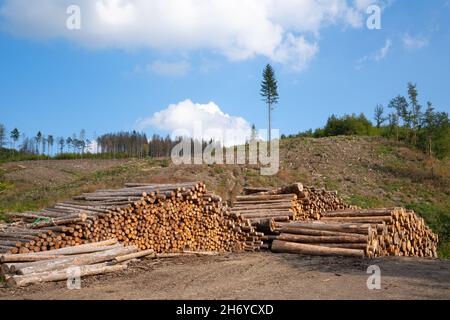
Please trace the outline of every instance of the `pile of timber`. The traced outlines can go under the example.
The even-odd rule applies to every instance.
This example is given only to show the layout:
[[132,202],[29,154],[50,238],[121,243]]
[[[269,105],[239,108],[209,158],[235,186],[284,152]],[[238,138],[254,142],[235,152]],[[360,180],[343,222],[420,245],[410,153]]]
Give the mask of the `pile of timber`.
[[321,220],[323,222],[353,223],[362,224],[371,224],[378,231],[376,241],[373,246],[375,256],[400,256],[423,257],[437,257],[437,250],[439,238],[426,224],[423,218],[420,218],[415,212],[401,208],[393,208],[389,209],[374,209],[352,210],[345,210],[323,213]]
[[357,207],[347,204],[343,199],[339,197],[337,191],[328,191],[324,189],[319,189],[312,187],[304,187],[304,189],[301,197],[299,197],[298,201],[300,208],[300,215],[302,216],[302,220],[320,220],[323,213],[329,211],[341,210],[346,209],[357,209]]
[[272,252],[281,253],[294,253],[310,255],[331,255],[361,257],[374,257],[375,247],[377,237],[377,233],[370,224],[334,223],[315,222],[309,222],[276,223],[275,231],[279,234],[272,239],[271,248]]
[[328,191],[324,189],[319,189],[312,187],[306,187],[299,183],[294,184],[274,189],[258,187],[250,187],[244,188],[244,195],[249,196],[278,195],[296,194],[296,204],[291,209],[297,213],[293,219],[294,220],[302,220],[306,221],[311,220],[320,220],[321,214],[325,212],[346,209],[356,209],[356,207],[346,204],[344,200],[338,197],[337,191]]
[[414,212],[399,208],[389,209],[343,210],[324,213],[320,221],[281,223],[273,222],[272,229],[275,235],[263,240],[272,241],[269,245],[273,252],[295,253],[313,255],[332,255],[361,257],[365,256],[369,258],[387,256],[437,257],[438,236],[434,234]]
[[39,252],[96,242],[114,238],[127,245],[134,245],[140,250],[152,249],[156,252],[177,252],[181,250],[204,251],[223,251],[256,250],[261,246],[260,235],[248,221],[229,211],[220,197],[207,192],[205,184],[200,182],[193,183],[167,184],[143,184],[131,183],[120,189],[107,189],[81,195],[76,197],[71,201],[62,202],[53,207],[39,212],[13,213],[7,215],[13,223],[0,226],[0,252],[17,253]]
[[266,220],[270,218],[277,222],[296,220],[299,212],[296,194],[290,194],[260,195],[255,195],[237,196],[232,208],[231,207],[231,212],[241,216],[243,219],[248,220],[256,227]]
[[1,268],[2,273],[8,286],[24,286],[37,283],[66,280],[77,277],[82,277],[110,273],[120,271],[126,269],[129,262],[139,258],[155,254],[152,250],[138,252],[137,248],[133,246],[125,246],[118,243],[116,239],[101,242],[82,245],[74,247],[53,250],[45,252],[22,254],[4,255],[0,256]]
[[110,239],[110,240],[43,252],[22,254],[8,254],[0,255],[0,273],[5,279],[8,286],[25,286],[38,283],[60,281],[77,278],[82,279],[83,277],[110,273],[126,270],[130,262],[137,261],[141,258],[154,259],[169,258],[183,256],[210,256],[220,254],[217,252],[201,252],[187,251],[172,253],[155,253],[152,249],[140,251],[134,246],[125,246],[117,241],[117,239]]

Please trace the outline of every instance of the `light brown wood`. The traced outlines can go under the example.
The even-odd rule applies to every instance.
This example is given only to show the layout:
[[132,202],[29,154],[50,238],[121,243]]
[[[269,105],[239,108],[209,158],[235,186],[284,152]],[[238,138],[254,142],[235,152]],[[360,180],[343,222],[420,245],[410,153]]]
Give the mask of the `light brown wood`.
[[[7,281],[8,286],[16,286],[21,287],[37,283],[59,281],[69,279],[72,275],[70,271],[73,270],[69,268],[67,269],[57,270],[35,274],[27,275],[17,275],[10,277]],[[83,277],[95,275],[104,274],[121,271],[126,269],[128,265],[121,264],[110,266],[105,263],[100,264],[83,266],[79,266],[79,276]]]
[[304,244],[288,242],[278,240],[274,240],[272,246],[271,251],[278,253],[292,253],[296,254],[317,255],[345,256],[352,257],[364,257],[364,251],[355,249],[336,248]]

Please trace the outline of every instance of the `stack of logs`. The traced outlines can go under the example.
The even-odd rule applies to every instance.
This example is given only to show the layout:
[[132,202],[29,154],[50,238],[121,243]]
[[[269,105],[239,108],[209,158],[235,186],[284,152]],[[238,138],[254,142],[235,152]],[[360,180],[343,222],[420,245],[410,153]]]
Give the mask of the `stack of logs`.
[[402,208],[393,208],[391,209],[375,209],[353,210],[346,210],[324,213],[321,219],[322,222],[345,223],[370,224],[377,230],[376,241],[372,244],[374,256],[386,256],[390,255],[401,256],[426,257],[437,257],[438,235],[434,233],[425,223],[424,219],[419,217],[414,211],[406,210]]
[[231,209],[232,212],[240,215],[243,219],[250,220],[253,225],[258,226],[263,221],[272,218],[274,221],[281,222],[296,220],[299,213],[299,208],[297,202],[297,194],[275,194],[273,195],[261,195],[239,196],[238,195]]
[[319,220],[324,212],[331,211],[347,209],[357,209],[357,207],[346,204],[344,200],[339,197],[337,191],[328,191],[324,189],[319,189],[312,187],[304,187],[303,190],[302,197],[299,197],[298,201],[300,208],[301,215],[303,216],[303,220]]
[[[325,212],[346,209],[356,209],[356,207],[347,204],[338,196],[336,191],[328,191],[324,189],[319,189],[312,187],[305,187],[300,182],[284,187],[274,189],[264,188],[244,188],[244,194],[248,196],[255,196],[284,195],[295,194],[296,198],[296,202],[291,208],[295,215],[289,220],[302,220],[306,221],[311,220],[320,220],[321,214]],[[241,197],[237,197],[239,202]]]
[[114,239],[97,243],[88,244],[43,252],[23,254],[7,255],[0,256],[1,268],[1,272],[5,277],[7,285],[12,286],[24,286],[37,283],[70,279],[75,280],[85,276],[110,273],[120,271],[126,269],[129,262],[135,259],[154,254],[151,250],[138,252],[137,248],[133,246],[125,247]]
[[318,255],[365,256],[369,258],[387,256],[437,257],[438,236],[434,234],[414,212],[399,208],[389,209],[344,210],[324,213],[320,222],[313,222],[271,223],[272,236],[268,236],[263,240],[274,241],[270,245],[272,252],[278,252]]
[[[330,192],[323,189],[317,189],[303,186],[298,183],[286,187],[274,189],[260,188],[244,188],[246,196],[238,197],[232,210],[251,220],[257,230],[264,233],[262,239],[265,247],[269,247],[275,252],[293,252],[309,254],[330,254],[373,257],[390,256],[437,257],[438,236],[426,226],[424,221],[413,212],[401,208],[387,209],[361,209],[347,204],[337,196],[337,192]],[[319,220],[321,223],[312,223]],[[288,202],[292,204],[290,208]]]
[[216,251],[255,250],[261,246],[260,235],[248,222],[237,215],[229,212],[218,196],[208,193],[203,183],[162,184],[154,185],[132,183],[119,190],[99,190],[93,193],[88,193],[39,212],[31,212],[7,215],[13,223],[0,226],[0,252],[17,253],[39,252],[73,246],[115,238],[127,245],[134,245],[140,250],[152,249],[156,252],[176,252],[181,250]]
[[332,255],[361,257],[365,256],[374,257],[377,232],[368,224],[334,223],[312,222],[294,222],[285,224],[276,224],[275,231],[279,235],[273,237],[273,242],[270,249],[275,252],[295,253],[313,255]]
[[106,274],[121,271],[127,268],[129,263],[137,261],[141,258],[152,259],[170,258],[182,256],[213,256],[219,254],[218,252],[209,252],[187,251],[172,253],[155,253],[152,249],[140,251],[134,246],[126,246],[118,243],[117,239],[110,239],[110,240],[43,252],[22,254],[8,254],[0,255],[0,274],[5,280],[8,286],[12,287],[17,286],[21,287],[37,283],[69,280],[68,284],[74,286],[79,284],[78,279],[88,276]]

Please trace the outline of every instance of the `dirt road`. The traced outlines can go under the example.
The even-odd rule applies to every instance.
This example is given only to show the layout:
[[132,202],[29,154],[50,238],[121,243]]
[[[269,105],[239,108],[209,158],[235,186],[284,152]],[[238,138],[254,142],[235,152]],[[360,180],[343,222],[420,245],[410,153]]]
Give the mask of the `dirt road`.
[[[404,258],[391,258],[367,261],[358,259],[323,257],[308,257],[295,255],[262,253],[224,255],[213,257],[182,257],[160,260],[148,260],[135,263],[128,270],[121,273],[88,278],[83,280],[81,290],[67,290],[65,282],[36,285],[21,289],[0,288],[0,299],[201,299],[275,299],[280,300],[303,299],[450,299],[450,261],[427,260]],[[369,276],[366,272],[369,265],[378,265],[381,269],[381,290],[368,290],[366,283]]]

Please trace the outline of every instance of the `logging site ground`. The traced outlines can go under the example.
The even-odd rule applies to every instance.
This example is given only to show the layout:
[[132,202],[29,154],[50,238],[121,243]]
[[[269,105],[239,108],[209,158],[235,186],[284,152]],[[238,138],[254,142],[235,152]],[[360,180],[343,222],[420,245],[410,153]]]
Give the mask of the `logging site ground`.
[[[296,182],[337,191],[348,203],[368,208],[401,206],[415,210],[440,237],[439,260],[392,258],[372,260],[348,258],[310,257],[296,255],[261,253],[233,254],[210,257],[181,257],[164,260],[145,260],[120,273],[83,279],[83,290],[68,291],[63,283],[44,284],[22,289],[0,289],[0,298],[33,299],[95,299],[99,298],[124,299],[309,299],[373,299],[450,299],[450,262],[444,259],[450,258],[450,162],[434,160],[404,145],[380,138],[347,137],[318,139],[298,138],[281,140],[281,157],[280,172],[275,176],[261,176],[258,167],[222,165],[174,166],[169,159],[76,160],[58,160],[4,163],[0,165],[0,213],[38,210],[84,192],[90,192],[102,188],[120,187],[126,182],[167,183],[202,180],[213,191],[229,201],[239,194],[244,186],[276,187]],[[382,271],[382,290],[368,291],[366,285],[367,275],[366,271],[369,264],[378,264]]]
[[[128,270],[113,274],[86,278],[82,282],[82,290],[67,290],[66,282],[41,284],[21,289],[0,289],[0,299],[153,299],[164,300],[168,299],[187,300],[223,299],[230,300],[240,299],[253,300],[346,299],[450,299],[450,261],[403,258],[396,257],[371,260],[355,258],[340,258],[262,253],[244,253],[205,257],[180,257],[156,260],[146,260],[134,263]],[[368,265],[378,264],[381,269],[381,290],[368,290],[366,284],[368,276],[366,272]]]

